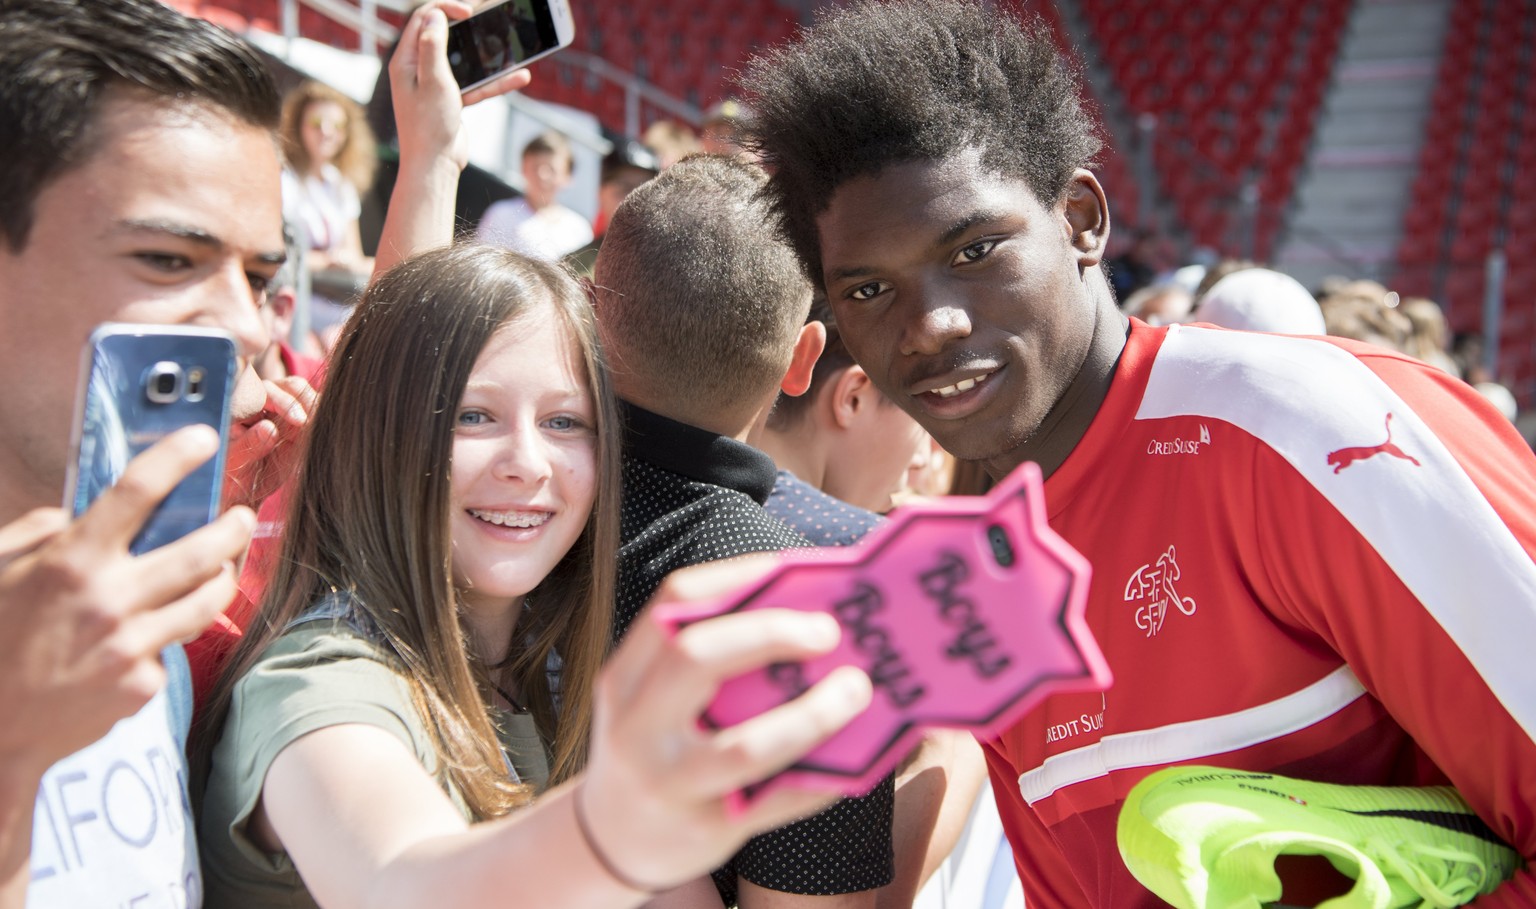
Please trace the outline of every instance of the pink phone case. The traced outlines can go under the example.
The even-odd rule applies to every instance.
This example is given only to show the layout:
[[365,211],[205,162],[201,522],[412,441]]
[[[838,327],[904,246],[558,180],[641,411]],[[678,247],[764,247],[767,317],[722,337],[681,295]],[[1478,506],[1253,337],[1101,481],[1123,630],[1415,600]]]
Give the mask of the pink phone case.
[[985,497],[953,497],[895,510],[887,523],[853,547],[786,552],[767,577],[723,600],[666,609],[656,618],[672,630],[724,613],[768,607],[828,611],[841,622],[844,637],[836,650],[811,662],[778,664],[728,681],[701,719],[708,727],[725,728],[786,702],[842,664],[858,665],[868,673],[876,688],[871,706],[848,726],[781,773],[738,794],[736,809],[779,787],[788,786],[857,795],[869,791],[918,741],[925,726],[964,729],[984,738],[999,733],[1051,692],[1105,689],[1111,682],[1109,670],[1083,619],[1090,564],[1046,524],[1040,469],[1026,462]]

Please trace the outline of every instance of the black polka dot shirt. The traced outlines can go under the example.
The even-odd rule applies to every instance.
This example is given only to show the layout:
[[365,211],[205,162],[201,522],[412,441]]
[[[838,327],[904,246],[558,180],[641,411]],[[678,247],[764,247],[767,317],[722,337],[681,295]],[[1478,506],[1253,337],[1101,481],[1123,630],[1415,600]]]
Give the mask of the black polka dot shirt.
[[[762,508],[776,481],[772,459],[748,445],[624,404],[626,430],[615,636],[620,638],[667,574],[682,567],[754,553],[808,546],[808,541]],[[736,905],[737,875],[761,887],[786,893],[828,895],[872,890],[890,882],[894,874],[891,835],[894,789],[890,776],[865,797],[841,800],[821,813],[751,839],[714,878],[727,907]]]

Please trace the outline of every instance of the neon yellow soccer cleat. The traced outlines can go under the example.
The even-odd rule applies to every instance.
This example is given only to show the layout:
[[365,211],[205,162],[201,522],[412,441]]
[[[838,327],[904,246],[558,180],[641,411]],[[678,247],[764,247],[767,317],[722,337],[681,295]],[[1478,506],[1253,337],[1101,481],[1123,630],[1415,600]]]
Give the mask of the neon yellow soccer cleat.
[[1271,774],[1185,765],[1156,771],[1131,789],[1116,828],[1119,849],[1130,871],[1149,890],[1179,909],[1258,909],[1281,898],[1282,883],[1273,866],[1277,855],[1323,855],[1341,873],[1357,881],[1348,893],[1320,904],[1319,909],[1392,909],[1460,906],[1493,889],[1521,865],[1520,857],[1497,837],[1450,787],[1400,788],[1335,785],[1296,780]]

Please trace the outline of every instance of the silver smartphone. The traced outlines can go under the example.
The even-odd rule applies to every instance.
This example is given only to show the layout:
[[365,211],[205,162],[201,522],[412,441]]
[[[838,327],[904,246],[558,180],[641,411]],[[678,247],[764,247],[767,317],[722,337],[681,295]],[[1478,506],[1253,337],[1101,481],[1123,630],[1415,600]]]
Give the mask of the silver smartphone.
[[575,36],[574,20],[568,0],[507,0],[495,4],[449,26],[447,54],[451,70],[462,92],[484,84],[509,71],[519,68],[571,44]]
[[195,327],[106,323],[95,329],[84,350],[77,397],[65,505],[77,517],[121,476],[129,461],[161,438],[184,426],[200,423],[214,427],[224,441],[216,455],[183,480],[158,506],[129,547],[135,555],[165,545],[212,521],[220,512],[232,393],[237,367],[235,342],[229,332]]

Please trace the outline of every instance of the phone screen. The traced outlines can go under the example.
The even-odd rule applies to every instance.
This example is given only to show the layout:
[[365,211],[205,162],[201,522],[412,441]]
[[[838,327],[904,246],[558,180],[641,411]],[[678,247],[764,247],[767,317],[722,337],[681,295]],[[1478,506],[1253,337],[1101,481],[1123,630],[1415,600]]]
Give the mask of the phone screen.
[[560,47],[550,9],[546,0],[510,0],[450,26],[447,54],[452,72],[461,88],[472,87],[539,55]]

